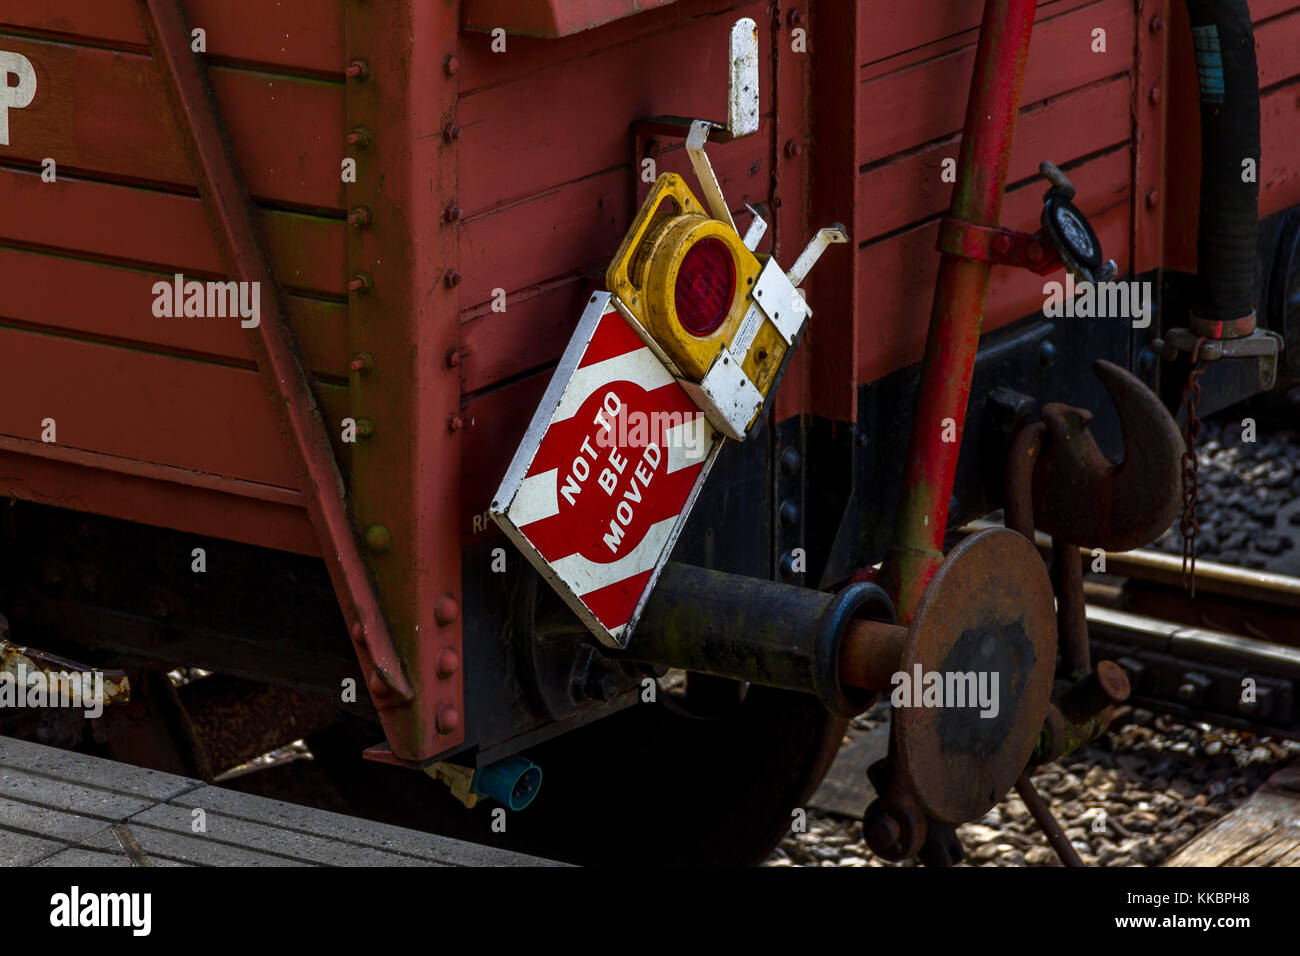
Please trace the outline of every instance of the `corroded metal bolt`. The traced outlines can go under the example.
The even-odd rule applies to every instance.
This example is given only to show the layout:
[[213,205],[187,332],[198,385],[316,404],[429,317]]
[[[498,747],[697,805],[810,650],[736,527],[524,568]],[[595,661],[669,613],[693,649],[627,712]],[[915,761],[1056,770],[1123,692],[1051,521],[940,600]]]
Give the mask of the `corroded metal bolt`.
[[375,432],[375,427],[374,423],[371,419],[362,417],[356,419],[356,431],[359,436],[365,438],[371,437]]
[[801,146],[796,140],[790,140],[785,143],[784,150],[785,154],[789,159],[799,155],[801,151]]
[[350,370],[357,373],[367,373],[373,370],[374,366],[374,360],[372,354],[365,352],[356,354],[350,363]]
[[1147,208],[1155,209],[1159,202],[1159,191],[1154,189],[1148,192],[1145,198]]
[[363,205],[355,208],[348,214],[347,221],[349,225],[359,228],[370,224],[371,220],[371,214],[368,208]]
[[461,352],[455,347],[451,347],[446,354],[446,362],[447,366],[452,368],[457,367],[461,364]]
[[357,59],[349,63],[344,72],[347,78],[359,80],[364,80],[370,76],[370,70],[367,62],[361,59]]
[[1164,28],[1164,22],[1162,18],[1158,16],[1153,16],[1149,22],[1150,33],[1157,34]]
[[380,524],[373,524],[368,527],[365,533],[365,539],[369,548],[373,551],[380,552],[386,552],[391,546],[391,535],[388,529]]
[[804,19],[802,12],[796,9],[790,9],[787,19],[790,26],[795,27],[800,25],[803,23]]
[[453,202],[446,207],[444,211],[444,219],[448,222],[454,222],[463,220],[464,216],[463,210]]
[[460,284],[462,280],[461,274],[456,270],[453,269],[446,272],[444,278],[445,285],[450,288],[454,288]]
[[368,293],[372,287],[370,277],[364,273],[357,273],[348,283],[348,291],[363,294]]
[[443,136],[445,141],[449,143],[458,140],[461,134],[461,128],[452,123],[447,123],[443,129]]
[[448,55],[444,61],[444,70],[447,75],[456,75],[459,70],[459,59],[453,55]]
[[358,126],[346,135],[347,144],[367,147],[372,143],[371,133],[366,126]]
[[449,431],[455,432],[464,428],[465,424],[464,419],[458,414],[453,414],[449,417],[448,424]]
[[459,670],[460,664],[460,656],[453,648],[447,647],[442,649],[437,659],[437,672],[439,677],[444,678],[450,677]]
[[1149,91],[1148,96],[1150,103],[1154,105],[1159,104],[1161,97],[1161,89],[1157,86],[1152,86]]
[[1096,716],[1109,707],[1122,702],[1130,696],[1131,688],[1127,675],[1119,665],[1109,660],[1098,661],[1093,671],[1067,691],[1061,700],[1061,709],[1065,716],[1075,723],[1083,723]]

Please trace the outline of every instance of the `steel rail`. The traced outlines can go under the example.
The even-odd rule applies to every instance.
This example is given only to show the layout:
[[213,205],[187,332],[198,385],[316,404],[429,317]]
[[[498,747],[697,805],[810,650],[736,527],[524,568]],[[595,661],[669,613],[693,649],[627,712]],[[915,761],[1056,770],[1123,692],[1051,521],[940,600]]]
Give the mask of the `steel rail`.
[[[1285,608],[1300,609],[1300,578],[1260,570],[1248,569],[1211,561],[1197,560],[1197,589],[1202,592]],[[1106,573],[1182,590],[1182,557],[1146,549],[1123,552],[1104,552]],[[997,522],[981,520],[969,522],[959,530],[965,534],[1002,526]],[[1046,554],[1052,551],[1052,539],[1042,532],[1035,532],[1035,545]],[[1091,560],[1094,556],[1091,550],[1080,548],[1081,560]]]

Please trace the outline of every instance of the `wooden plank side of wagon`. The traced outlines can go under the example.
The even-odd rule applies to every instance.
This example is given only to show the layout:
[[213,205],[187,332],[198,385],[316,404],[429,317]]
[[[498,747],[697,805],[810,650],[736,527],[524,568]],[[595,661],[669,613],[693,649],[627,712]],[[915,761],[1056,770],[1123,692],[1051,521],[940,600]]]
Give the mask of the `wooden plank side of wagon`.
[[[11,112],[10,143],[0,149],[0,193],[6,213],[0,237],[0,275],[10,292],[0,304],[0,332],[23,359],[7,399],[2,423],[7,495],[309,553],[316,550],[266,397],[258,387],[247,336],[238,319],[157,316],[155,284],[179,274],[201,281],[227,278],[156,68],[149,58],[138,0],[50,0],[37,5],[0,0],[0,47],[32,61],[39,89],[30,106]],[[347,376],[343,195],[339,164],[344,153],[342,6],[310,0],[191,0],[185,6],[205,34],[212,84],[232,130],[237,156],[254,195],[268,203],[257,214],[288,299],[289,314],[309,368],[328,379],[315,384],[332,423],[347,413],[346,395],[336,383]],[[40,442],[30,419],[43,407],[57,407],[58,445]],[[52,382],[78,382],[78,402],[48,394]],[[57,162],[57,180],[41,181],[46,158]]]
[[[47,158],[54,159],[60,171],[172,189],[195,187],[180,128],[171,122],[162,81],[149,56],[24,38],[0,30],[0,49],[27,57],[36,71],[37,96],[26,109],[10,111],[10,144],[2,150],[3,161],[39,165]],[[344,201],[340,170],[343,130],[343,97],[340,83],[216,66],[209,73],[214,91],[230,124],[235,151],[253,197],[285,206],[342,210]]]
[[[341,8],[337,4],[323,5],[317,0],[188,0],[186,7],[193,25],[205,29],[207,52],[210,56],[283,71],[335,75],[341,74],[345,62]],[[0,0],[0,28],[10,27],[67,41],[145,52],[149,46],[142,25],[138,0],[10,0]]]
[[[726,13],[580,58],[564,60],[544,70],[461,97],[457,118],[466,159],[461,172],[461,205],[471,214],[620,166],[630,181],[630,146],[626,125],[633,119],[663,114],[725,118],[729,31],[735,19],[746,15],[758,21],[762,49],[770,44],[765,1],[741,4]],[[770,56],[759,59],[762,110],[771,112],[772,69]],[[714,156],[754,152],[764,137],[760,135],[710,150]],[[728,199],[739,206],[739,197],[728,193]]]
[[[1099,82],[1025,108],[1021,113],[1009,168],[1008,182],[1013,185],[1036,179],[1040,161],[1046,158],[1062,164],[1126,142],[1132,133],[1129,114],[1130,84],[1127,75]],[[951,199],[952,183],[943,181],[943,163],[950,159],[954,170],[960,147],[959,133],[889,161],[864,167],[859,180],[861,203],[859,225],[864,236],[880,236],[946,213]],[[1089,116],[1088,124],[1071,121],[1079,116]]]
[[[0,434],[41,442],[47,429],[42,423],[53,418],[58,445],[286,488],[296,487],[289,462],[256,371],[0,326],[0,353],[22,358],[11,363],[0,381]],[[347,389],[342,386],[317,383],[314,389],[328,422],[338,422],[348,414]],[[336,454],[346,462],[349,447],[341,442],[339,429],[331,428]]]
[[[972,34],[968,46],[865,82],[859,94],[858,117],[859,140],[858,157],[861,164],[877,162],[961,131],[974,61],[976,36]],[[1130,68],[1134,29],[1131,0],[1100,0],[1090,5],[1036,24],[1031,41],[1022,95],[1022,109],[1061,94],[1126,73]],[[1107,30],[1107,53],[1092,54],[1089,49],[1093,29]],[[1078,122],[1079,116],[1071,116],[1069,122]]]
[[[775,43],[764,3],[721,4],[696,2],[679,4],[670,17],[648,14],[573,37],[542,43],[511,37],[506,54],[483,54],[484,36],[461,34],[464,81],[457,116],[462,159],[458,202],[467,212],[460,236],[459,286],[464,332],[461,367],[463,392],[470,396],[499,382],[555,362],[594,282],[598,284],[632,217],[632,159],[627,124],[633,119],[665,112],[721,116],[725,109],[727,31],[737,16],[755,17],[763,44]],[[743,224],[745,203],[769,202],[773,179],[772,122],[766,114],[756,135],[709,151],[716,172]],[[694,183],[684,149],[669,140],[657,160],[656,173],[678,172]],[[773,108],[771,59],[763,57],[763,110]]]
[[[155,351],[254,367],[247,331],[236,321],[179,317],[160,319],[153,314],[153,286],[159,282],[174,286],[174,273],[146,270],[41,251],[0,246],[0,286],[6,290],[0,309],[0,324],[14,325],[108,343],[130,343]],[[345,303],[300,295],[287,296],[290,321],[300,344],[307,367],[318,375],[344,379],[348,373]]]
[[[0,194],[4,199],[7,213],[0,242],[137,265],[197,277],[224,277],[225,273],[200,200],[195,197],[68,176],[55,183],[43,183],[38,172],[0,165]],[[291,291],[341,297],[346,294],[343,221],[262,208],[258,216],[281,283]],[[147,307],[153,299],[149,286],[139,291]]]
[[[938,220],[874,242],[859,251],[859,289],[863,303],[869,303],[870,314],[863,318],[873,334],[861,341],[858,359],[858,381],[871,382],[903,366],[921,360],[927,328],[923,318],[932,300],[940,262],[935,250]],[[1123,146],[1068,171],[1078,190],[1077,203],[1091,221],[1108,255],[1115,256],[1123,273],[1128,253],[1131,158],[1128,148]],[[1024,270],[994,269],[989,292],[989,309],[983,329],[988,332],[1042,308],[1044,278]],[[1038,226],[1043,189],[1041,183],[1031,182],[1008,193],[1003,212],[1004,226],[1031,232]]]

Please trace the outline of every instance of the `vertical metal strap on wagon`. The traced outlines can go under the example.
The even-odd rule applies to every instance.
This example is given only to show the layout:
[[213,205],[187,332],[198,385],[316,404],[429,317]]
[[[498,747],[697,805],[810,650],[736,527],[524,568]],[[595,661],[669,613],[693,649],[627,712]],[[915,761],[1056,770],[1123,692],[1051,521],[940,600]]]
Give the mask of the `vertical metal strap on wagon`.
[[[141,0],[144,26],[179,125],[184,131],[199,189],[230,275],[242,281],[257,282],[274,297],[274,308],[266,310],[252,342],[259,369],[268,388],[307,507],[371,691],[396,753],[398,746],[390,727],[395,717],[389,711],[414,697],[348,513],[343,479],[328,438],[325,425],[295,345],[278,283],[256,225],[254,208],[236,162],[225,126],[200,62],[190,50],[190,27],[179,0]],[[414,759],[414,749],[402,747]]]

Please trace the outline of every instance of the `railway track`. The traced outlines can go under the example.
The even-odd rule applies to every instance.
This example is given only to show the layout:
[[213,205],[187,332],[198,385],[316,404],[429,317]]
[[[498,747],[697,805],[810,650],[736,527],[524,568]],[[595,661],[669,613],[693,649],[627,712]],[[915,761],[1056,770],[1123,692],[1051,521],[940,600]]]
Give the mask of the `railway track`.
[[[1085,574],[1086,619],[1095,659],[1113,659],[1125,669],[1133,689],[1131,704],[1185,719],[1300,741],[1300,578],[1202,560],[1196,562],[1196,598],[1190,600],[1184,588],[1181,558],[1149,549],[1118,553],[1079,551]],[[1039,532],[1035,543],[1046,556],[1051,554],[1051,539]],[[999,525],[988,521],[972,523],[963,530],[972,532]]]
[[[1276,822],[1299,807],[1288,786],[1269,781],[1290,781],[1300,749],[1300,577],[1199,559],[1196,566],[1196,599],[1190,599],[1183,584],[1181,558],[1151,549],[1097,554],[1083,550],[1085,613],[1094,659],[1117,660],[1129,676],[1133,692],[1106,736],[1074,753],[1036,768],[1031,778],[1078,853],[1089,865],[1285,865],[1300,853],[1300,831]],[[852,724],[840,757],[812,801],[810,829],[790,834],[766,865],[885,866],[862,842],[857,818],[872,796],[862,778],[864,767],[884,753],[888,738],[888,704],[882,703]],[[1059,865],[1022,800],[1012,793],[980,821],[959,828],[969,865]],[[1037,533],[1035,542],[1046,558],[1052,554],[1050,537]],[[1001,524],[983,520],[960,529],[964,535]],[[1243,682],[1253,680],[1254,695],[1243,695]]]

